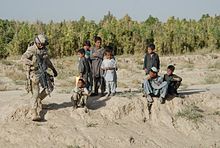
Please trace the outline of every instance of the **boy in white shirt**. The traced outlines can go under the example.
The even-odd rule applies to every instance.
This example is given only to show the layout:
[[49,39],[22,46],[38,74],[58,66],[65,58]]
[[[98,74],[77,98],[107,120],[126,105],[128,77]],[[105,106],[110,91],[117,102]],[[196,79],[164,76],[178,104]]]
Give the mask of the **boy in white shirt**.
[[107,96],[114,96],[116,92],[117,76],[116,71],[117,67],[115,59],[114,60],[112,52],[109,48],[105,49],[105,54],[104,52],[105,57],[102,63],[101,68],[104,72],[104,75],[103,76],[105,80],[106,84],[106,88],[108,92]]

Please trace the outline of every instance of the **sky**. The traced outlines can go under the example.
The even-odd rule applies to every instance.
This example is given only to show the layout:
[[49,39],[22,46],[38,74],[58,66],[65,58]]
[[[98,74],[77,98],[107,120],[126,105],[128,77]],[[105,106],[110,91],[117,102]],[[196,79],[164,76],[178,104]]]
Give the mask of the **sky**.
[[127,14],[132,17],[133,20],[144,21],[150,15],[158,18],[162,21],[166,21],[169,17],[173,16],[181,18],[192,19],[198,20],[203,14],[208,14],[212,16],[216,15],[220,15],[220,0],[0,0],[0,18],[3,19],[26,21],[33,22],[39,20],[39,21],[48,22],[52,20],[58,22],[65,20],[80,20],[81,16],[85,16],[89,20],[94,20],[97,22],[101,20],[109,11],[115,16],[119,19]]

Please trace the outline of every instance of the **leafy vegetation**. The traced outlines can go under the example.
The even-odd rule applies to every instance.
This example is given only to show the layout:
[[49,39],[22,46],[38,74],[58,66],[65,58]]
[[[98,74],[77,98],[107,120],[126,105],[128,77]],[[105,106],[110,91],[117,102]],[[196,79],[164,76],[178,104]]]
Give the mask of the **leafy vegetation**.
[[85,126],[90,127],[95,127],[99,124],[97,123],[87,123],[87,125]]
[[220,111],[216,111],[212,114],[215,115],[216,115],[220,116]]
[[202,112],[204,112],[195,105],[193,104],[190,105],[187,105],[183,110],[178,112],[176,116],[179,117],[181,117],[191,121],[195,123],[197,123],[199,120],[200,122],[203,117]]
[[203,85],[204,84],[215,84],[220,83],[220,75],[217,73],[213,73],[215,74],[207,75],[204,79]]
[[203,15],[200,20],[188,20],[171,17],[165,22],[161,22],[157,18],[150,16],[144,21],[140,22],[132,20],[130,16],[126,15],[121,19],[116,19],[110,12],[98,23],[92,21],[88,21],[83,17],[77,21],[65,21],[58,23],[52,21],[46,24],[39,21],[34,23],[4,20],[0,19],[0,59],[12,55],[19,55],[23,53],[36,34],[43,33],[47,35],[50,43],[49,46],[50,55],[54,57],[60,57],[73,55],[77,49],[81,47],[83,42],[88,39],[93,41],[94,36],[98,35],[102,37],[104,45],[113,45],[116,54],[131,54],[143,52],[146,46],[146,43],[154,42],[157,47],[157,51],[161,54],[179,54],[189,52],[198,51],[205,48],[214,49],[220,49],[220,16],[215,16]]
[[75,146],[71,145],[68,145],[67,148],[80,148],[80,146],[78,145],[73,145]]
[[220,69],[220,61],[219,60],[215,62],[210,64],[208,67],[210,69]]

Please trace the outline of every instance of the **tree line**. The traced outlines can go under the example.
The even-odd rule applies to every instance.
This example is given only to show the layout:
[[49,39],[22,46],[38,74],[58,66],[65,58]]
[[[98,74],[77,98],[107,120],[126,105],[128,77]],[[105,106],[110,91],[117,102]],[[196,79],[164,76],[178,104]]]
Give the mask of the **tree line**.
[[56,22],[50,21],[49,23],[45,23],[38,21],[33,23],[29,22],[10,20],[4,20],[0,19],[0,59],[12,55],[19,55],[25,52],[29,43],[32,42],[36,34],[43,33],[48,37],[50,43],[48,46],[51,57],[60,57],[74,55],[76,50],[80,48],[85,40],[93,41],[94,36],[100,36],[103,40],[103,46],[108,45],[113,46],[115,54],[133,54],[143,52],[148,43],[156,43],[157,51],[161,54],[180,54],[188,52],[193,52],[205,48],[216,49],[220,49],[220,16],[210,16],[207,14],[203,15],[199,20],[190,19],[190,20],[171,17],[165,22],[162,22],[157,18],[150,15],[145,21],[141,22],[133,20],[129,15],[125,15],[122,19],[118,19],[109,12],[108,14],[104,16],[102,20],[98,23],[94,21],[89,21],[82,17],[77,21],[68,21]]

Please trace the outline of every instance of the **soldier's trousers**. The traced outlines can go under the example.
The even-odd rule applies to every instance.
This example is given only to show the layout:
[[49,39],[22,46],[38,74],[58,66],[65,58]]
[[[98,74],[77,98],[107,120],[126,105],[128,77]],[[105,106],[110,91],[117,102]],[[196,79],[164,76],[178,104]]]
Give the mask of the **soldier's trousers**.
[[148,95],[151,95],[160,97],[165,98],[167,94],[168,89],[168,85],[166,85],[159,89],[155,89],[153,88],[148,80],[145,80],[144,83],[144,93]]
[[[45,89],[43,89],[40,93],[40,83],[38,75],[33,74],[31,75],[32,85],[32,90],[33,92],[31,101],[32,107],[35,111],[40,107],[42,110],[42,106],[41,101],[48,95]],[[52,86],[54,85],[50,84],[48,84]],[[53,87],[51,87],[52,89],[53,91]]]
[[74,108],[78,107],[76,106],[81,106],[82,107],[87,106],[87,102],[88,96],[84,95],[79,95],[78,93],[74,93],[71,97],[71,101]]
[[98,89],[100,88],[101,89],[101,93],[104,93],[106,88],[105,89],[106,86],[105,81],[103,77],[95,77],[93,78],[94,84],[93,82],[94,87],[94,91],[97,95],[98,93]]

